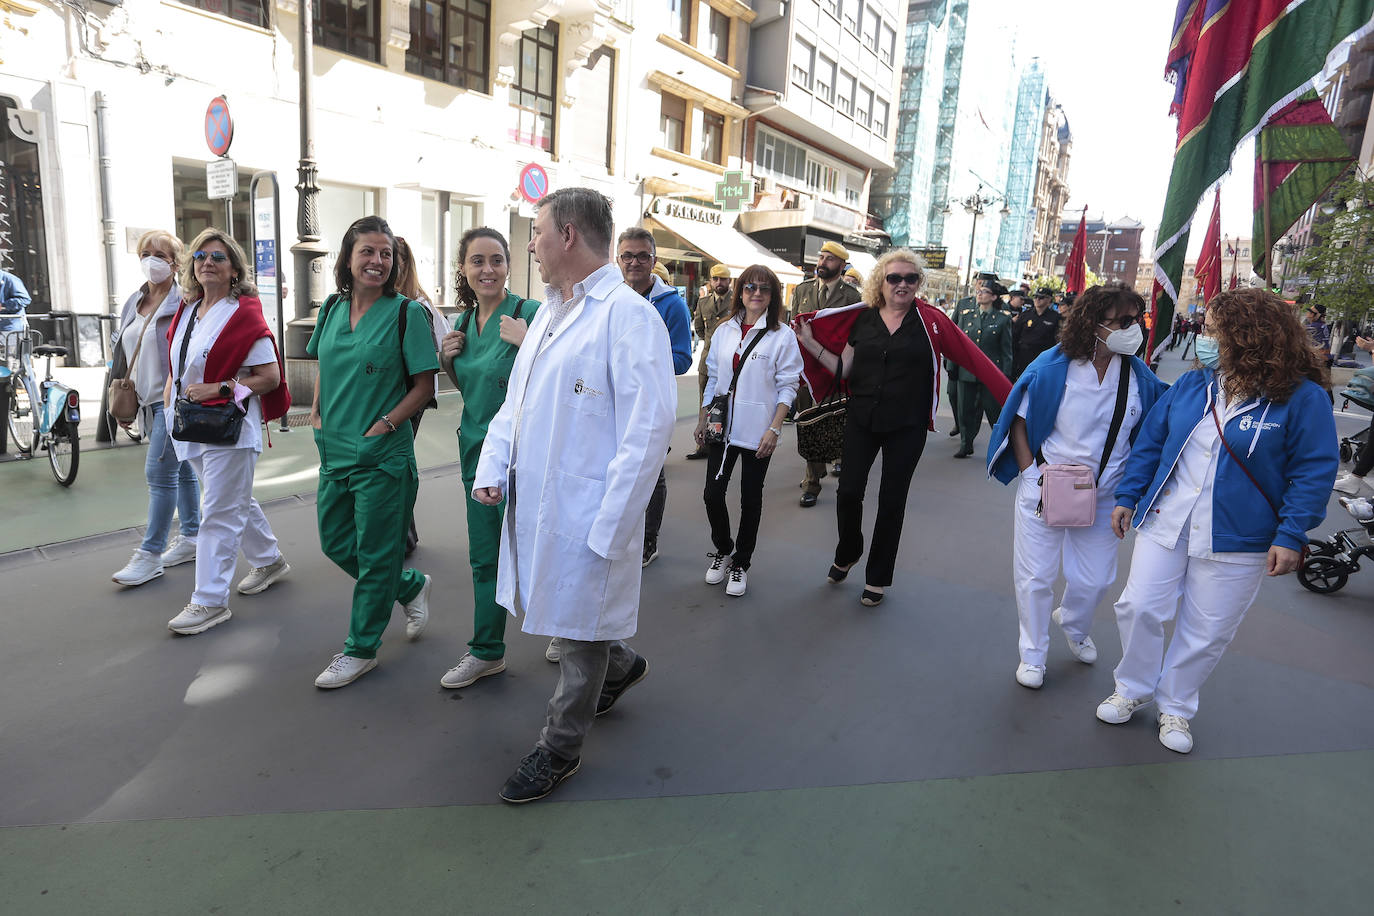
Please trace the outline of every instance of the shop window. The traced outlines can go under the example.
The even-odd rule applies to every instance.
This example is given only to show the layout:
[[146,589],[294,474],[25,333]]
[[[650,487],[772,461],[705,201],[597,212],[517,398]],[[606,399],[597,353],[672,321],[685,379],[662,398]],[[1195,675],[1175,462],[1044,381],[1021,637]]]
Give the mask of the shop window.
[[725,120],[723,116],[712,112],[704,111],[702,121],[702,141],[700,158],[706,161],[720,165],[724,165],[724,146]]
[[660,119],[661,145],[666,149],[678,152],[685,152],[686,104],[685,100],[664,92],[661,97],[661,115]]
[[834,90],[836,74],[836,63],[821,52],[818,58],[818,62],[815,74],[815,95],[824,101],[833,104],[834,100]]
[[512,139],[519,143],[535,147],[552,154],[555,125],[557,64],[558,60],[558,23],[551,21],[542,28],[526,30],[520,39],[516,77],[511,88],[511,103],[517,110],[517,124]]
[[854,117],[854,101],[856,90],[856,81],[853,75],[842,70],[838,83],[838,98],[837,107],[845,116]]
[[313,0],[313,40],[316,45],[375,62],[380,62],[379,24],[380,20],[380,0]]
[[407,72],[462,88],[485,92],[487,88],[487,71],[490,24],[490,6],[486,0],[410,0],[410,44],[405,57],[405,67]]
[[797,85],[810,91],[812,84],[812,73],[814,65],[815,48],[800,37],[796,37],[792,56],[791,73],[792,82]]
[[43,198],[35,120],[33,136],[23,134],[24,125],[11,111],[19,106],[13,100],[0,95],[0,267],[19,277],[31,295],[32,302],[26,310],[32,314],[42,314],[52,310],[52,293],[48,271],[48,259],[43,211]]
[[268,0],[179,0],[186,5],[233,19],[254,26],[265,28],[269,27],[270,19]]
[[672,20],[672,27],[679,39],[685,43],[691,44],[692,23],[694,6],[694,0],[668,0],[668,5]]
[[731,22],[730,17],[711,7],[709,21],[709,53],[719,61],[725,63],[729,63]]

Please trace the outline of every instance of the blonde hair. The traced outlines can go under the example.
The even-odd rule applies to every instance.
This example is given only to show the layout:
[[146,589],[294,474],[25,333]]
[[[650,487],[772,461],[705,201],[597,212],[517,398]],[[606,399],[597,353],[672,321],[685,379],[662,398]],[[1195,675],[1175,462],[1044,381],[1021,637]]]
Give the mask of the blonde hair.
[[895,262],[905,262],[913,264],[919,277],[917,288],[918,293],[923,285],[925,277],[925,265],[923,259],[915,252],[907,248],[895,248],[881,255],[863,283],[861,288],[863,301],[871,308],[879,308],[886,303],[882,292],[888,265]]
[[145,231],[137,240],[135,252],[140,255],[145,248],[151,245],[163,244],[170,250],[173,256],[172,270],[175,275],[183,270],[186,261],[184,245],[180,239],[168,231],[159,229]]
[[[246,257],[242,249],[233,238],[217,228],[211,227],[198,234],[187,249],[193,254],[210,242],[219,242],[226,248],[229,260],[235,276],[231,281],[228,298],[236,299],[243,295],[257,296],[257,289],[249,275]],[[204,290],[194,275],[195,260],[189,256],[178,280],[187,302],[198,302],[204,295]]]

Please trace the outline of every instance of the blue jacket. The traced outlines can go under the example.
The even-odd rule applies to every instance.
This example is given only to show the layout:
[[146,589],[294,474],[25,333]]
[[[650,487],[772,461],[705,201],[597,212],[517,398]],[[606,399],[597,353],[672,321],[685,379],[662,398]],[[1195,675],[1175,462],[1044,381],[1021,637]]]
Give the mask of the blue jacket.
[[[1031,411],[1025,422],[1031,453],[1037,453],[1054,428],[1066,383],[1069,358],[1057,344],[1038,356],[1021,374],[1008,397],[992,433],[987,460],[989,475],[1006,484],[1017,478],[1019,470],[1014,451],[1010,446],[1010,429],[1023,398],[1028,391],[1031,396]],[[1138,358],[1133,356],[1129,358],[1135,376],[1141,403],[1142,417],[1146,417],[1168,387]],[[1144,419],[1130,431],[1130,441],[1134,444]]]
[[[1212,550],[1218,552],[1266,552],[1272,544],[1299,551],[1307,542],[1306,532],[1322,522],[1340,461],[1333,413],[1325,390],[1305,378],[1286,403],[1279,404],[1262,397],[1247,403],[1242,411],[1223,424],[1225,440],[1265,493],[1264,497],[1224,448],[1219,455],[1213,483],[1213,517]],[[1199,422],[1213,423],[1208,414],[1217,391],[1215,371],[1206,368],[1189,371],[1174,383],[1145,421],[1115,494],[1117,504],[1135,510],[1134,526],[1139,527],[1171,473],[1181,452]]]
[[688,308],[683,298],[674,287],[668,285],[655,275],[654,283],[647,298],[660,314],[667,328],[671,346],[675,374],[680,375],[688,371],[692,364],[690,317]]

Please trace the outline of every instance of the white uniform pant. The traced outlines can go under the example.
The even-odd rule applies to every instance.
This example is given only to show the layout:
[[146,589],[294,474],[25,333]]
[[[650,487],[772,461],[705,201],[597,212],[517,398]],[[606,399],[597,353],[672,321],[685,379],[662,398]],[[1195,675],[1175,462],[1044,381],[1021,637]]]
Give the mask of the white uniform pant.
[[195,588],[190,601],[209,607],[227,607],[231,582],[240,546],[251,567],[269,566],[279,555],[277,540],[259,504],[252,496],[254,472],[259,453],[253,448],[210,447],[201,456],[189,458],[201,485],[201,520],[196,552]]
[[1095,609],[1116,579],[1118,544],[1109,524],[1114,501],[1110,492],[1099,494],[1094,526],[1074,528],[1049,527],[1035,514],[1040,498],[1039,471],[1021,475],[1014,513],[1014,546],[1013,561],[1014,583],[1019,619],[1019,652],[1021,662],[1032,665],[1045,665],[1050,639],[1051,614],[1054,608],[1054,587],[1061,570],[1066,582],[1060,605],[1061,624],[1066,634],[1078,643],[1090,634]]
[[[1124,656],[1114,672],[1116,692],[1129,699],[1155,698],[1159,712],[1191,719],[1197,711],[1199,691],[1232,640],[1242,619],[1257,595],[1265,570],[1264,564],[1241,564],[1188,556],[1188,542],[1181,537],[1173,549],[1164,548],[1150,538],[1137,535],[1127,584],[1115,607]],[[1174,634],[1165,651],[1164,623],[1176,617]]]

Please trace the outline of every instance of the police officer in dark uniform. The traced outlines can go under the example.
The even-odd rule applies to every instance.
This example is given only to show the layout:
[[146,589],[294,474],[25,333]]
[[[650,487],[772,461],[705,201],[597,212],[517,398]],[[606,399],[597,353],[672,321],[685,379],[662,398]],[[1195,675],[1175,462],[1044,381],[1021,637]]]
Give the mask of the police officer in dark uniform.
[[[960,313],[957,323],[964,332],[1005,375],[1012,370],[1012,321],[999,306],[1006,289],[995,280],[982,280],[975,294],[978,308]],[[973,442],[981,428],[983,415],[987,416],[991,425],[995,424],[1002,408],[990,391],[970,372],[961,368],[958,372],[958,412],[961,447],[954,457],[967,458],[973,454]]]
[[1061,315],[1052,307],[1053,291],[1042,287],[1034,293],[1033,306],[1020,312],[1014,320],[1012,337],[1014,354],[1012,381],[1014,381],[1039,354],[1054,346],[1058,337]]

